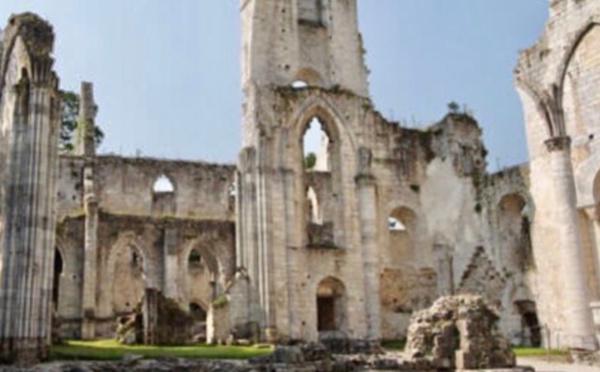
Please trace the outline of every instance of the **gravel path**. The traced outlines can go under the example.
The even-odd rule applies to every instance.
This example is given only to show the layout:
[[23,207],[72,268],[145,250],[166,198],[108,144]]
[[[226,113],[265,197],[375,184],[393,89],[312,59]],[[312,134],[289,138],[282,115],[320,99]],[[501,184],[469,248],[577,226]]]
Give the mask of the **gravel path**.
[[535,368],[536,372],[600,372],[600,368],[582,365],[569,364],[565,364],[556,362],[549,362],[534,358],[518,358],[518,364],[524,366],[531,366]]

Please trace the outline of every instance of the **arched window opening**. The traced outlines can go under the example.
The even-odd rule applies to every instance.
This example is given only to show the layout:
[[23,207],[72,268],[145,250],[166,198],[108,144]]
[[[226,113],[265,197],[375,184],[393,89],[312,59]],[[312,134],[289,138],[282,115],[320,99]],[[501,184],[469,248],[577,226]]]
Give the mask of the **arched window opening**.
[[206,312],[202,306],[196,303],[193,302],[189,304],[189,310],[191,315],[194,319],[195,321],[204,322],[205,322],[207,317],[207,313]]
[[500,216],[499,225],[501,236],[504,243],[504,254],[506,258],[508,266],[521,271],[525,271],[534,265],[530,228],[531,223],[529,215],[530,213],[526,200],[519,194],[510,194],[503,197],[500,202],[498,207]]
[[407,229],[405,225],[398,218],[394,217],[389,217],[388,220],[388,229],[393,232],[406,232]]
[[237,194],[237,190],[236,183],[234,182],[230,184],[228,188],[228,196],[234,198],[235,198]]
[[143,272],[143,257],[139,254],[135,248],[131,247],[130,250],[131,256],[130,264],[132,268],[138,272]]
[[396,209],[392,212],[388,218],[388,230],[393,233],[407,233],[415,229],[416,217],[415,213],[411,210],[405,207],[401,207]]
[[302,80],[297,80],[293,82],[291,86],[295,89],[303,89],[308,87],[309,86],[308,83]]
[[309,187],[307,191],[306,199],[307,207],[307,220],[309,223],[313,223],[321,225],[323,222],[319,204],[317,196],[313,188]]
[[310,87],[319,86],[323,85],[323,81],[320,74],[312,68],[308,67],[304,68],[300,68],[296,74],[294,83],[292,83],[292,87],[299,89]]
[[335,278],[329,277],[320,282],[317,291],[317,327],[319,332],[324,332],[343,331],[345,327],[346,317],[346,295],[345,288],[342,282]]
[[173,193],[175,190],[174,186],[172,182],[167,176],[163,174],[157,178],[153,185],[153,192],[156,194],[169,193]]
[[188,260],[188,268],[191,270],[197,270],[203,268],[203,261],[202,257],[200,253],[197,249],[193,249],[190,253]]
[[320,120],[315,117],[309,123],[303,138],[304,168],[308,171],[318,171],[325,172],[330,171],[330,139],[324,129],[324,126]]
[[418,235],[417,216],[411,209],[404,207],[400,207],[393,210],[387,218],[387,222],[389,245],[387,252],[387,261],[392,267],[401,265],[407,260],[415,257],[419,254],[416,248],[416,239]]
[[60,281],[64,268],[64,264],[62,256],[59,249],[55,249],[54,268],[53,289],[52,298],[52,302],[55,310],[58,308],[59,297],[60,293]]

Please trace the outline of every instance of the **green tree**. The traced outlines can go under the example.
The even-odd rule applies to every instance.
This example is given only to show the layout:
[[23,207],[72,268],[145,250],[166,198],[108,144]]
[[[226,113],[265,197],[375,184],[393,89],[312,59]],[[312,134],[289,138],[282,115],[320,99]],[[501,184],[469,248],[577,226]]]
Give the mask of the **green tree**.
[[448,104],[448,109],[451,114],[458,114],[460,109],[460,107],[458,103],[454,101],[453,101],[449,103]]
[[[62,91],[63,106],[62,119],[59,140],[59,151],[66,153],[74,151],[75,135],[78,126],[80,105],[80,99],[79,95],[71,91]],[[96,146],[97,147],[101,144],[104,138],[104,133],[96,124],[95,129],[94,138]]]
[[305,168],[309,170],[313,169],[315,167],[317,159],[316,154],[313,152],[309,152],[305,157],[304,164],[305,162]]

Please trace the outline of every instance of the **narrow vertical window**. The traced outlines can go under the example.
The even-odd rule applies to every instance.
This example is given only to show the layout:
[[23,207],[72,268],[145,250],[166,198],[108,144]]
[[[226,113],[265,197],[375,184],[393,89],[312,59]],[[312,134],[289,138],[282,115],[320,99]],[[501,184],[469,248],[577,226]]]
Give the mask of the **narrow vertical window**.
[[305,162],[305,169],[308,171],[321,171],[323,172],[330,171],[329,162],[329,148],[330,140],[323,128],[323,125],[318,118],[314,118],[310,122],[303,138],[303,150]]

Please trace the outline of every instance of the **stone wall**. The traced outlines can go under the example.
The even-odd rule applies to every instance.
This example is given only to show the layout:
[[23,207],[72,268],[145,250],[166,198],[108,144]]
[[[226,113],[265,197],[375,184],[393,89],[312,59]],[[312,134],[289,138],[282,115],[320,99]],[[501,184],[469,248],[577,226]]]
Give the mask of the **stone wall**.
[[[114,318],[132,311],[141,299],[146,288],[158,289],[177,301],[184,310],[189,311],[191,306],[200,308],[202,312],[207,312],[213,298],[222,292],[233,275],[235,262],[234,193],[235,167],[196,162],[175,161],[141,158],[123,158],[112,156],[94,156],[90,157],[66,155],[60,158],[58,205],[59,217],[57,248],[64,262],[58,283],[57,315],[60,319],[61,332],[64,337],[86,337],[82,322],[87,317],[95,328],[88,337],[112,337],[115,326]],[[84,174],[91,163],[93,167],[93,189],[98,211],[91,231],[87,227],[92,218],[85,206]],[[85,272],[86,261],[84,252],[87,230],[95,237],[96,260],[91,266],[95,279]],[[81,295],[86,282],[91,282],[94,295],[93,314],[86,315]],[[166,176],[173,186],[173,191],[156,191],[153,184],[162,176]]]
[[536,218],[532,221],[531,232],[536,269],[533,274],[534,294],[538,301],[540,316],[549,335],[546,343],[555,347],[568,346],[576,348],[593,349],[596,345],[591,329],[590,301],[598,299],[598,264],[596,196],[596,179],[600,165],[596,143],[598,120],[597,108],[600,103],[597,81],[600,74],[598,59],[600,3],[592,0],[554,0],[550,6],[550,18],[543,34],[534,46],[522,52],[515,73],[516,86],[523,102],[530,159],[531,184],[530,193],[536,206]]

